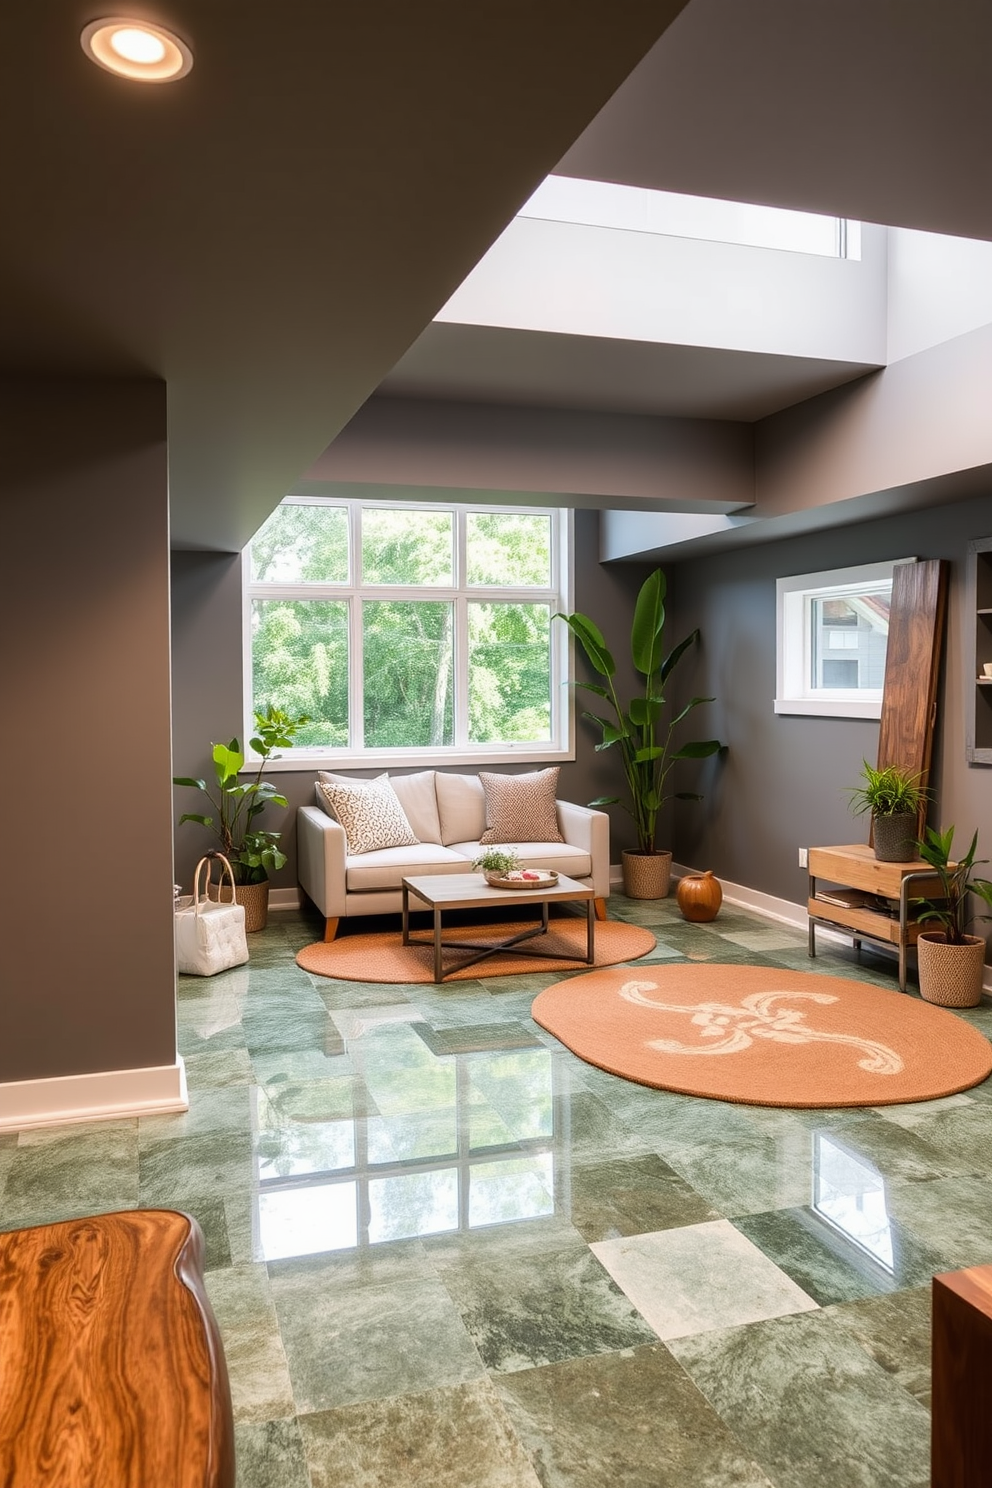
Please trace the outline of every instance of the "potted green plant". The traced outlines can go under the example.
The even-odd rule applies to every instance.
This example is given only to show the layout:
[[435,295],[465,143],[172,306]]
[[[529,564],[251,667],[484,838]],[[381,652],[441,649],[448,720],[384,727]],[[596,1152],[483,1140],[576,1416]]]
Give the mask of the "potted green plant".
[[916,844],[920,857],[933,868],[940,885],[938,898],[914,901],[922,908],[916,917],[920,923],[932,923],[941,928],[921,931],[917,944],[920,991],[924,1000],[946,1006],[965,1007],[977,1005],[981,999],[985,952],[985,939],[967,932],[974,919],[991,920],[991,915],[970,914],[969,896],[975,894],[992,908],[992,882],[975,875],[974,869],[988,860],[976,860],[978,834],[976,830],[966,854],[955,863],[950,859],[955,828],[951,825],[944,834],[927,827],[923,839]]
[[616,749],[626,785],[626,798],[602,797],[588,803],[592,806],[621,804],[633,818],[638,848],[623,851],[624,887],[630,898],[662,898],[668,894],[672,852],[658,849],[656,838],[658,816],[669,799],[701,800],[699,793],[671,791],[668,780],[677,761],[709,757],[725,747],[717,740],[689,741],[675,747],[675,730],[693,709],[712,698],[694,697],[673,716],[666,719],[665,685],[678,662],[699,638],[698,628],[665,655],[663,642],[666,581],[662,570],[655,570],[642,585],[635,604],[630,640],[633,665],[643,680],[643,692],[623,704],[615,685],[616,664],[597,625],[585,614],[560,615],[580,644],[594,671],[605,681],[574,683],[606,701],[613,716],[605,718],[588,711],[583,714],[602,732],[597,750]]
[[894,765],[876,768],[863,759],[862,773],[864,784],[849,788],[851,810],[856,814],[870,813],[872,821],[872,842],[876,859],[888,862],[909,862],[915,857],[921,807],[927,799],[927,791],[920,783],[922,775],[909,773]]
[[268,872],[282,868],[288,859],[277,846],[281,833],[259,827],[255,821],[268,804],[285,807],[288,801],[262,775],[268,760],[279,757],[275,750],[290,746],[297,731],[310,720],[306,714],[293,719],[274,704],[255,712],[256,735],[249,742],[259,764],[253,779],[242,782],[240,773],[246,760],[237,737],[228,744],[211,744],[215,781],[209,786],[202,778],[174,777],[173,784],[200,790],[207,798],[215,814],[182,813],[179,825],[189,820],[212,830],[233,869],[236,899],[246,907],[246,931],[265,928],[269,893]]
[[504,846],[492,846],[487,848],[473,861],[472,868],[482,872],[488,881],[502,878],[519,868],[519,857],[512,848]]

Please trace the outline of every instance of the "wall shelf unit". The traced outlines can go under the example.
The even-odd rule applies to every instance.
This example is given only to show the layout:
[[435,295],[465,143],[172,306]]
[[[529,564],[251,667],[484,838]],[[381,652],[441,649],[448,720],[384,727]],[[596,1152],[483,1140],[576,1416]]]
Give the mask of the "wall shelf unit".
[[966,712],[967,716],[966,753],[968,763],[974,765],[992,765],[992,678],[984,675],[984,666],[992,663],[992,537],[971,539],[968,557],[968,624],[973,645],[966,639],[965,652],[971,675],[966,679]]

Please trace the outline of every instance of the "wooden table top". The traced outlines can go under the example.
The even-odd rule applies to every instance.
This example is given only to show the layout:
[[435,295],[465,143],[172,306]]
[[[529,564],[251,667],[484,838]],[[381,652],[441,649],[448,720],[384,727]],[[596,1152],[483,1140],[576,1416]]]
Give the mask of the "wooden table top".
[[559,873],[557,883],[536,888],[515,890],[493,886],[487,883],[480,872],[462,874],[443,874],[406,877],[402,880],[414,895],[429,905],[450,908],[476,908],[498,903],[518,902],[524,909],[528,901],[540,903],[545,902],[590,899],[594,897],[594,889]]
[[203,1239],[191,1216],[164,1210],[135,1210],[67,1221],[0,1234],[0,1484],[13,1488],[234,1488],[234,1453],[230,1396],[222,1345],[202,1282]]

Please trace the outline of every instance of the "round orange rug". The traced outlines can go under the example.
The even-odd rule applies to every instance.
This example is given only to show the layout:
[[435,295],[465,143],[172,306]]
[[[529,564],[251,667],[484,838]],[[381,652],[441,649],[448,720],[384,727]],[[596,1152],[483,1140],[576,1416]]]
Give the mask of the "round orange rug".
[[870,1106],[931,1099],[965,1090],[985,1080],[992,1071],[992,1043],[957,1015],[900,993],[844,979],[798,971],[709,963],[620,969],[589,973],[545,988],[533,1002],[532,1017],[583,1060],[631,1080],[672,1091],[740,1103],[796,1107]]
[[[330,943],[318,942],[305,946],[296,956],[297,965],[310,972],[330,978],[368,982],[417,984],[434,982],[432,944],[402,945],[399,929],[394,933],[373,933],[346,935]],[[552,920],[547,934],[530,943],[541,948],[543,955],[497,954],[463,969],[447,972],[444,982],[485,979],[496,976],[543,973],[584,968],[587,963],[564,959],[561,953],[584,956],[586,947],[586,919],[564,917]],[[605,920],[595,926],[595,966],[605,967],[644,956],[657,944],[654,935],[641,927]],[[501,923],[470,927],[458,926],[442,931],[442,939],[479,941],[507,938],[526,928],[525,923]],[[456,965],[460,952],[453,951],[445,957],[445,968]],[[426,934],[419,928],[413,934]]]

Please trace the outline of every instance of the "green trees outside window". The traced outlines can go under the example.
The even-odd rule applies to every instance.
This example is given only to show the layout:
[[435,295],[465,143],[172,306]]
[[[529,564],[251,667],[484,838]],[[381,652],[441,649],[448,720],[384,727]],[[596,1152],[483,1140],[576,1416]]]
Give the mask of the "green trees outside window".
[[555,746],[559,734],[561,664],[550,620],[562,601],[564,513],[455,507],[437,508],[290,498],[273,513],[251,544],[246,571],[253,707],[264,707],[272,697],[309,720],[296,739],[298,749],[468,749],[506,745]]

